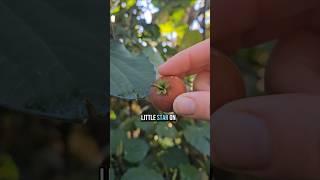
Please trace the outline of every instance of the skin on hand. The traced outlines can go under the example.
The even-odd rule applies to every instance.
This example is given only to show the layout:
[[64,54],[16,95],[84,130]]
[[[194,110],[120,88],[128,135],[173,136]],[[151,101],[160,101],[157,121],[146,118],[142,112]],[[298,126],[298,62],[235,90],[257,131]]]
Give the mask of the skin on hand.
[[319,110],[320,104],[320,63],[319,59],[320,39],[320,1],[314,0],[299,1],[295,0],[288,1],[284,0],[214,0],[213,4],[215,17],[215,32],[214,47],[229,55],[241,48],[248,47],[272,40],[277,39],[277,44],[272,53],[266,69],[266,88],[268,95],[264,96],[247,98],[231,102],[216,111],[212,117],[211,137],[213,142],[211,148],[214,165],[234,172],[253,175],[270,179],[320,179],[320,114]]
[[213,50],[212,53],[212,83],[211,85],[213,89],[212,91],[212,95],[211,113],[225,104],[231,101],[245,97],[245,88],[241,73],[228,57],[217,51]]
[[172,57],[165,63],[159,66],[158,70],[160,75],[164,76],[168,76],[170,75],[182,77],[188,75],[197,74],[196,78],[194,82],[194,91],[185,93],[181,95],[176,98],[173,104],[174,111],[178,114],[189,117],[200,119],[205,119],[209,120],[210,116],[210,40],[208,39],[180,52],[176,55]]

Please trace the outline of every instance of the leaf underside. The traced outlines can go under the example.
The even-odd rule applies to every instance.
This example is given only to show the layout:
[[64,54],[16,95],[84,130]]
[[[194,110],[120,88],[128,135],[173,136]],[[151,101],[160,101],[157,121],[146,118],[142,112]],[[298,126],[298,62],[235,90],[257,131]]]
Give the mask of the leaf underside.
[[[2,0],[0,4],[0,78],[1,85],[0,92],[0,106],[11,109],[49,117],[67,119],[83,119],[87,117],[87,113],[85,101],[86,100],[93,104],[98,112],[106,112],[106,84],[107,80],[106,73],[107,62],[106,59],[106,37],[105,32],[101,31],[104,26],[104,20],[96,11],[96,7],[83,1],[72,0],[66,4],[64,1],[42,0],[19,1],[15,0]],[[86,10],[92,16],[83,16],[83,10]],[[78,4],[77,8],[72,4]]]

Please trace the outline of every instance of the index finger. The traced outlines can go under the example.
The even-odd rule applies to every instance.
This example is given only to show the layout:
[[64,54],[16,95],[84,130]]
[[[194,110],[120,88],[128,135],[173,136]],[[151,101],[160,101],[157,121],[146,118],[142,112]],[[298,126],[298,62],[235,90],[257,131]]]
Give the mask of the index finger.
[[159,66],[158,70],[160,74],[165,76],[168,75],[174,75],[178,76],[192,74],[205,69],[209,70],[210,66],[210,39],[201,42],[191,47],[184,50],[172,57],[165,63]]

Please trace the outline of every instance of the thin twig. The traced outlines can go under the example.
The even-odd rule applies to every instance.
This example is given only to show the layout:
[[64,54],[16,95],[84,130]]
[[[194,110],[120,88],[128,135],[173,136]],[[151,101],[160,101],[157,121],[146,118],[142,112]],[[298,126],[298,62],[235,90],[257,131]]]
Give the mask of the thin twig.
[[111,31],[112,37],[115,41],[116,38],[117,40],[116,35],[114,27],[115,29],[114,24],[114,23],[111,22]]
[[208,2],[206,1],[208,0],[204,0],[204,6],[201,10],[201,13],[203,16],[201,24],[201,28],[203,29],[202,38],[204,41],[206,38],[206,25],[205,23],[206,19],[205,15],[207,7]]

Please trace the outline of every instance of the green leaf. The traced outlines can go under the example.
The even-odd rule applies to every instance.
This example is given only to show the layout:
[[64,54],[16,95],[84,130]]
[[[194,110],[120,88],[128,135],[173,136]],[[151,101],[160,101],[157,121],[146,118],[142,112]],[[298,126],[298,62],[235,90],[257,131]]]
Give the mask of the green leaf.
[[181,42],[188,29],[188,26],[185,24],[180,24],[180,25],[175,27],[175,32],[177,32],[178,38],[178,44],[181,44]]
[[187,11],[183,8],[179,8],[181,9],[176,9],[171,16],[170,19],[172,19],[173,22],[177,24],[180,23],[185,23],[182,21],[185,16],[186,12]]
[[120,10],[120,5],[119,5],[115,6],[115,7],[111,9],[111,14],[115,14],[119,12]]
[[161,35],[159,26],[158,26],[155,24],[143,24],[144,30],[143,34],[143,38],[149,38],[153,40],[157,40],[160,36]]
[[129,9],[136,4],[136,0],[127,0],[126,4],[127,2],[126,7],[128,9]]
[[183,117],[179,122],[179,126],[184,129],[189,126],[194,124],[194,122],[195,120],[191,118]]
[[142,161],[147,154],[147,153],[149,150],[149,146],[144,140],[140,139],[129,139],[124,145],[124,157],[128,162],[135,163]]
[[122,180],[156,180],[164,180],[161,174],[160,174],[153,170],[143,166],[136,168],[131,168],[125,173],[121,179]]
[[110,112],[110,120],[116,120],[117,116],[115,112],[112,110]]
[[164,61],[160,54],[158,53],[160,52],[158,52],[151,47],[147,47],[143,49],[143,53],[147,56],[151,63],[156,67],[163,63],[164,63]]
[[110,41],[110,86],[111,90],[110,91],[110,95],[126,99],[132,99],[143,98],[147,96],[152,83],[155,79],[155,71],[153,66],[145,55],[141,54],[140,56],[135,56],[126,49],[124,45],[120,43],[115,41]]
[[177,134],[177,131],[175,127],[174,126],[170,127],[172,128],[168,127],[168,123],[164,122],[159,122],[158,124],[157,122],[156,129],[156,133],[161,137],[166,137],[175,138]]
[[[168,21],[168,20],[170,16],[169,17],[169,13],[168,9],[161,9],[161,11],[160,11],[156,14],[155,21],[156,24],[162,24]],[[152,3],[154,3],[153,0]]]
[[184,164],[186,165],[181,165],[179,166],[180,174],[180,179],[183,180],[199,180],[201,179],[201,175],[199,171],[193,166],[189,164]]
[[[161,0],[152,0],[152,4],[157,7],[160,7],[164,2]],[[163,11],[163,10],[162,9],[162,11]],[[160,10],[160,12],[161,12],[161,11]]]
[[125,141],[127,141],[126,135],[124,131],[120,129],[112,129],[110,132],[110,148],[111,154],[116,154],[119,149],[124,146]]
[[155,170],[158,170],[160,168],[158,163],[157,158],[158,158],[156,153],[150,153],[143,161],[142,160],[140,165],[142,165],[146,167],[151,168]]
[[184,131],[184,136],[187,142],[193,146],[197,150],[205,155],[209,155],[210,153],[210,132],[209,125],[205,126],[188,126]]
[[136,127],[141,129],[146,132],[150,132],[150,131],[154,130],[155,126],[155,123],[151,121],[152,122],[144,121],[136,120],[135,123]]
[[[0,29],[0,82],[2,83],[0,91],[0,106],[14,110],[33,114],[55,119],[71,120],[82,120],[88,117],[85,101],[88,100],[98,112],[106,112],[106,86],[107,80],[106,71],[107,63],[106,58],[105,37],[103,17],[97,17],[96,8],[92,3],[76,2],[78,6],[74,6],[75,1],[61,2],[55,1],[50,3],[37,0],[35,1],[28,1],[19,2],[18,6],[15,1],[0,1],[0,27],[6,27]],[[83,15],[83,10],[93,15],[91,16]]]
[[158,142],[161,146],[162,148],[166,149],[174,146],[175,145],[174,143],[174,139],[172,138],[167,137],[161,138],[161,136],[158,140]]
[[175,28],[174,23],[171,21],[167,21],[167,22],[160,24],[159,23],[160,31],[163,35],[173,32],[174,32]]
[[114,28],[113,35],[118,38],[125,38],[123,39],[133,38],[130,36],[130,32],[129,34],[128,31],[127,27],[122,26],[117,24],[118,23],[115,23],[113,24]]
[[162,154],[160,158],[162,162],[166,167],[171,168],[175,168],[179,166],[181,164],[185,164],[189,163],[188,157],[187,157],[186,153],[182,150],[176,147],[172,147],[174,148],[170,148]]
[[10,156],[5,154],[1,154],[0,157],[0,179],[7,180],[18,180],[19,178],[19,172],[17,167],[15,163]]
[[200,32],[196,30],[192,31],[188,31],[185,33],[181,42],[180,50],[182,50],[192,46],[193,45],[201,41],[202,41],[202,36]]
[[134,129],[135,122],[138,121],[138,117],[137,116],[134,116],[126,118],[124,121],[123,120],[119,126],[119,128],[125,131],[129,131]]

